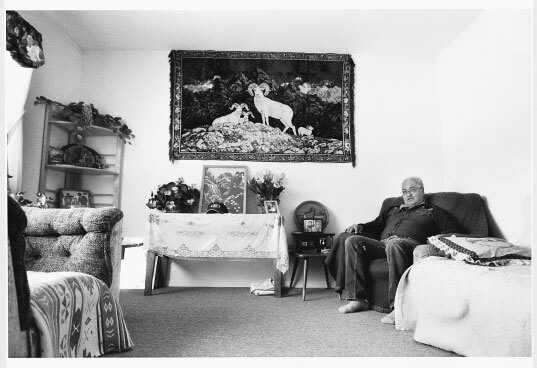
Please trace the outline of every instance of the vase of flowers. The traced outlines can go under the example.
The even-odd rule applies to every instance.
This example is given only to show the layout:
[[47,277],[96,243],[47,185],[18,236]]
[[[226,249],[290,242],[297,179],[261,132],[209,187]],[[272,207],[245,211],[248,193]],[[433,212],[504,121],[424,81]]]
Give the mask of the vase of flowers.
[[261,213],[265,213],[264,205],[264,201],[269,200],[274,200],[280,203],[279,197],[285,188],[282,184],[286,174],[282,173],[276,180],[274,175],[269,171],[265,171],[258,173],[248,181],[248,189],[256,194],[257,205],[259,208]]
[[195,188],[195,185],[187,185],[182,178],[178,178],[176,181],[165,184],[159,185],[156,194],[152,192],[146,206],[151,209],[156,209],[165,212],[192,213],[197,211],[199,203],[200,195],[199,190]]

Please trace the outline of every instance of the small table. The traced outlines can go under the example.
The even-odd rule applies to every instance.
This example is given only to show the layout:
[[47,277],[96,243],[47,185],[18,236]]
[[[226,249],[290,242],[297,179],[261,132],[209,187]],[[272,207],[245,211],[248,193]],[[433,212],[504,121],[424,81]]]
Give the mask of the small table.
[[[289,267],[289,258],[287,241],[282,217],[279,213],[269,214],[212,214],[164,213],[153,211],[149,216],[149,223],[146,250],[146,275],[144,295],[152,295],[152,289],[166,284],[168,264],[170,259],[224,260],[240,259],[244,260],[253,259],[272,259],[274,266],[274,297],[282,298],[282,276]],[[155,275],[154,268],[156,260],[161,262],[161,271]]]
[[132,238],[126,237],[122,239],[122,252],[121,257],[122,261],[124,259],[125,249],[127,248],[143,246],[143,238]]
[[290,288],[292,288],[294,279],[298,265],[298,264],[302,258],[304,263],[303,270],[303,279],[304,277],[302,296],[304,302],[305,300],[306,291],[308,268],[308,262],[310,258],[319,258],[323,264],[324,271],[327,288],[330,288],[330,284],[329,280],[327,267],[324,261],[328,254],[326,253],[298,252],[300,251],[290,251],[290,256],[295,257],[294,265],[290,283]]

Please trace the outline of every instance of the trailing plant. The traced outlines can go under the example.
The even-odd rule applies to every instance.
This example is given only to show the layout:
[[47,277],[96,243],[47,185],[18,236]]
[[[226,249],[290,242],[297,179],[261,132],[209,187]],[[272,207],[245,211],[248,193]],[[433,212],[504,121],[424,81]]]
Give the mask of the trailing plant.
[[38,96],[34,102],[34,104],[45,104],[55,106],[61,108],[60,114],[61,118],[68,120],[76,124],[79,131],[85,133],[90,125],[94,125],[110,129],[125,143],[131,144],[130,140],[136,137],[135,136],[125,123],[123,123],[121,117],[115,117],[108,114],[100,114],[97,108],[95,108],[93,104],[87,104],[81,101],[77,103],[72,102],[67,105],[49,99],[43,96]]

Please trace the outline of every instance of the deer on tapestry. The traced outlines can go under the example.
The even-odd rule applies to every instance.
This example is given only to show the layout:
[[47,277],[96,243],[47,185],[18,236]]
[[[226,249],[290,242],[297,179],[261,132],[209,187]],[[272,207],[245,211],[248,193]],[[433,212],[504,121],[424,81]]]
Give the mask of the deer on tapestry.
[[290,128],[296,136],[296,128],[292,123],[293,111],[290,106],[270,99],[266,97],[270,91],[270,86],[266,83],[262,83],[258,85],[255,83],[251,83],[248,88],[248,93],[254,97],[254,105],[261,115],[262,121],[265,125],[269,125],[269,117],[271,117],[280,120],[285,126],[282,132],[283,133]]

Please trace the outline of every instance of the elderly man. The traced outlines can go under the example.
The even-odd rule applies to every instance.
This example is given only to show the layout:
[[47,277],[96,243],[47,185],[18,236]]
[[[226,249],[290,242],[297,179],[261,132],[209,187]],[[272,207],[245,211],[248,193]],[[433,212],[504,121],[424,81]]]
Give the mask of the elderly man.
[[438,234],[457,232],[456,227],[449,214],[441,209],[425,203],[423,182],[418,177],[409,177],[403,181],[402,188],[403,204],[389,208],[373,221],[367,223],[352,225],[336,237],[333,248],[325,261],[330,272],[336,281],[336,292],[340,293],[345,300],[349,303],[339,308],[340,313],[352,313],[369,309],[368,297],[369,293],[366,274],[368,262],[374,259],[387,258],[389,270],[389,301],[392,312],[384,317],[380,322],[394,324],[394,317],[393,306],[397,287],[400,279],[405,270],[412,265],[413,250],[416,246],[426,242],[427,237]]

